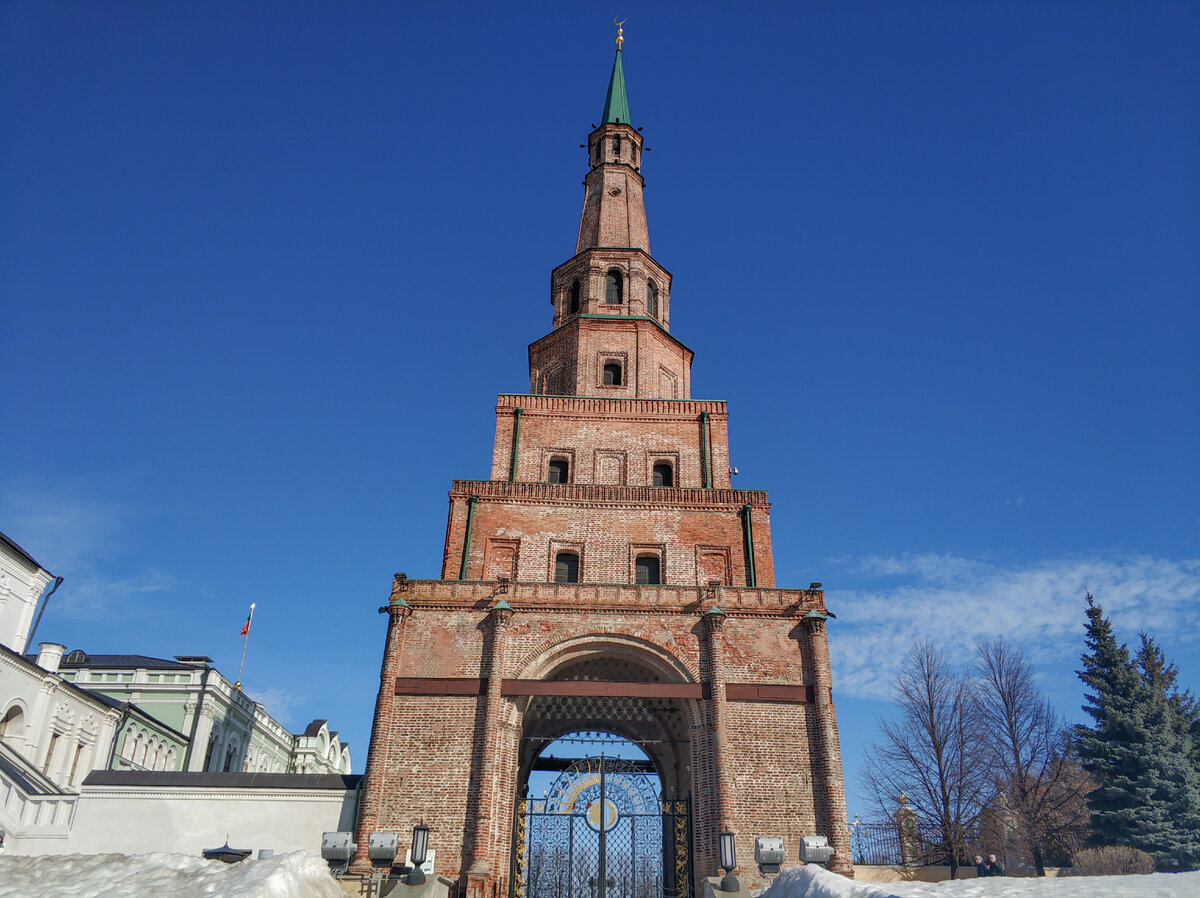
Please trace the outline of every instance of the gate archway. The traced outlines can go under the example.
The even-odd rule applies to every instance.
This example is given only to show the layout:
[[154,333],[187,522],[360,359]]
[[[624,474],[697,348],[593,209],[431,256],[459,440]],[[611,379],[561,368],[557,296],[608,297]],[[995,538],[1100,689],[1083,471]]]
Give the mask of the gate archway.
[[[542,666],[542,687],[519,703],[521,735],[514,820],[510,894],[515,898],[686,898],[693,894],[691,809],[693,753],[692,733],[699,711],[696,698],[684,697],[691,684],[681,683],[680,670],[635,644],[602,645],[603,637],[592,637],[588,648],[560,646]],[[554,772],[552,784],[540,795],[530,793],[531,774]],[[592,752],[569,751],[561,758],[563,746],[589,742]],[[639,751],[614,752],[620,742]]]

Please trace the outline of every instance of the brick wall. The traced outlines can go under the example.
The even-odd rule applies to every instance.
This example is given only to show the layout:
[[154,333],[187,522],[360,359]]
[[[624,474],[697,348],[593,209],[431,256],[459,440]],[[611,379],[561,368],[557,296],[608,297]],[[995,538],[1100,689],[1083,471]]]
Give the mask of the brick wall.
[[[474,678],[499,676],[506,680],[551,680],[619,659],[634,679],[703,683],[712,677],[713,664],[706,651],[702,612],[711,600],[733,609],[724,622],[720,644],[725,682],[809,686],[814,653],[800,621],[808,611],[823,608],[823,593],[809,590],[730,589],[711,593],[696,589],[663,589],[656,606],[619,607],[635,587],[581,587],[577,592],[552,584],[518,584],[503,596],[515,609],[500,636],[490,622],[496,584],[410,580],[403,593],[413,610],[403,631],[403,644],[388,652],[381,690],[395,689],[396,678]],[[463,879],[475,855],[471,836],[481,806],[489,819],[480,848],[493,882],[507,881],[518,773],[540,746],[522,745],[522,735],[536,725],[529,698],[502,696],[491,732],[487,731],[484,695],[396,695],[391,702],[381,702],[373,734],[370,788],[379,795],[364,795],[377,829],[408,832],[421,816],[431,828],[431,846],[438,851],[438,872]],[[709,702],[679,699],[680,717],[671,748],[660,751],[660,767],[670,751],[679,752],[672,777],[693,802],[694,853],[697,877],[715,873],[717,765],[723,765],[730,785],[727,820],[738,834],[743,878],[752,874],[752,841],[755,835],[780,835],[792,847],[801,836],[824,831],[837,820],[813,771],[820,723],[814,703],[727,700],[723,740],[717,740]],[[627,722],[614,721],[608,729],[637,739],[648,733]],[[500,670],[493,669],[495,657],[504,658]]]

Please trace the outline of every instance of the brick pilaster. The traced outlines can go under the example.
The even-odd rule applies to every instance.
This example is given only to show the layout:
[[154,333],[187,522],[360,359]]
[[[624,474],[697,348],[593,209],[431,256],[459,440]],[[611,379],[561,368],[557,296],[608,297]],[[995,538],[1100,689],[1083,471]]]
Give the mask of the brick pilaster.
[[379,610],[389,615],[385,649],[380,674],[380,687],[376,703],[365,771],[360,797],[356,830],[357,852],[353,863],[356,868],[369,867],[367,852],[368,835],[377,829],[386,774],[387,752],[393,715],[395,691],[392,687],[399,670],[399,661],[407,622],[412,610],[400,594],[405,582],[398,576],[393,582],[393,593],[389,605]]
[[726,701],[726,683],[721,630],[725,617],[725,613],[715,608],[704,615],[711,673],[711,704],[713,751],[713,763],[715,770],[716,814],[718,831],[726,831],[730,826],[730,797],[729,768]]
[[826,835],[835,852],[829,866],[832,871],[853,877],[853,868],[838,736],[831,692],[831,672],[824,614],[811,613],[803,619],[810,655],[815,707],[818,729],[818,757],[815,765],[820,774],[825,820]]
[[505,670],[505,634],[513,612],[504,602],[490,611],[492,647],[486,692],[484,698],[484,724],[483,743],[481,747],[480,780],[471,833],[471,865],[467,872],[467,898],[487,898],[493,890],[492,825],[493,810],[498,800],[498,745],[502,699],[501,693]]

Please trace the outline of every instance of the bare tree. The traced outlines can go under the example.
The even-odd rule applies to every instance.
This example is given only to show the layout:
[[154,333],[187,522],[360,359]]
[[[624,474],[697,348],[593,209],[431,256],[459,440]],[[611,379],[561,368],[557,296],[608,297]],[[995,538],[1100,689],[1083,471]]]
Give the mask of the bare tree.
[[995,788],[1004,793],[1008,812],[1015,818],[1017,837],[1034,864],[1038,876],[1044,876],[1047,852],[1067,853],[1082,834],[1088,822],[1086,795],[1091,783],[1070,751],[1069,733],[1061,717],[1036,685],[1031,665],[1019,649],[1000,639],[980,644],[976,663],[977,685],[975,696],[978,717],[989,751]]
[[981,811],[993,794],[977,721],[973,713],[974,700],[971,679],[954,672],[943,654],[928,640],[915,642],[898,675],[895,686],[899,717],[880,721],[881,738],[867,753],[864,771],[866,783],[879,809],[889,816],[900,792],[904,792],[918,823],[937,830],[951,867],[951,878],[957,878],[960,859],[966,856],[968,831],[974,828]]

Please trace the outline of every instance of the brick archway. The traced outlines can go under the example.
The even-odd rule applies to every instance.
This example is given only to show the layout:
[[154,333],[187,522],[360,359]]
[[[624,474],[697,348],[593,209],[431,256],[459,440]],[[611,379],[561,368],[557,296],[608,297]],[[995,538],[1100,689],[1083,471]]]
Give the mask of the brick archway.
[[[522,794],[534,761],[548,743],[574,730],[594,730],[625,738],[643,747],[655,768],[665,794],[685,799],[693,793],[692,771],[694,766],[692,734],[704,721],[699,697],[700,687],[688,665],[659,646],[639,638],[617,634],[589,634],[565,640],[537,653],[519,668],[522,681],[541,681],[544,687],[514,703],[509,710],[508,728],[519,733],[517,795]],[[698,697],[686,697],[678,686],[694,687]],[[562,692],[555,694],[556,683],[563,683]]]

